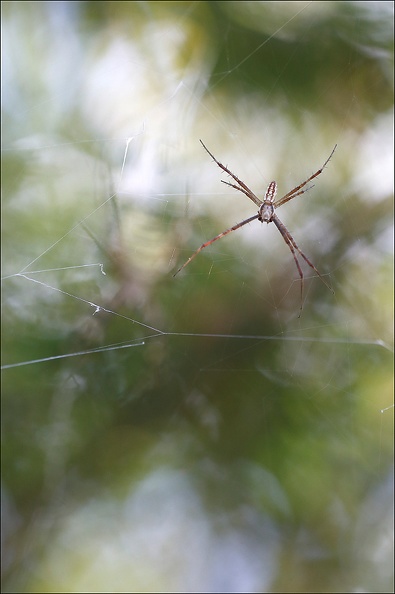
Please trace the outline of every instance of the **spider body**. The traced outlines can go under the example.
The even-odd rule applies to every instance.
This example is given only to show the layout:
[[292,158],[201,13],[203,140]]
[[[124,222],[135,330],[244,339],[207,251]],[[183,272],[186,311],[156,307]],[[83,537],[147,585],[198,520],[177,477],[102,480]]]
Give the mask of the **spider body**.
[[269,185],[265,195],[265,198],[259,209],[258,214],[258,220],[261,222],[265,222],[268,224],[273,221],[274,211],[274,199],[277,192],[277,183],[273,180]]
[[243,182],[225,166],[217,160],[200,139],[200,141],[203,147],[219,167],[233,179],[235,183],[233,183],[222,180],[223,183],[243,193],[253,202],[259,207],[258,213],[244,220],[221,233],[212,239],[202,244],[176,272],[173,276],[175,276],[185,267],[205,248],[228,234],[257,219],[261,222],[274,223],[291,251],[293,257],[297,268],[301,283],[301,302],[300,311],[302,310],[303,302],[304,275],[297,256],[297,252],[316,273],[329,290],[334,294],[333,290],[314,265],[307,257],[298,246],[294,239],[285,226],[275,214],[275,210],[295,197],[303,194],[313,186],[307,187],[308,183],[315,178],[320,175],[330,160],[337,146],[334,147],[330,155],[321,168],[314,173],[306,180],[291,190],[282,197],[276,201],[277,183],[274,181],[270,182],[263,201],[258,198],[247,185]]

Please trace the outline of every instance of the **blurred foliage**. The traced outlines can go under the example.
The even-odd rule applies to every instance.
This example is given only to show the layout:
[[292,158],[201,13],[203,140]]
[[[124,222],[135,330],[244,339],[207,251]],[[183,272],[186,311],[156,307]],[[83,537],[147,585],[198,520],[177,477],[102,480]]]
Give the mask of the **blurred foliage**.
[[[3,369],[3,493],[3,592],[100,591],[230,591],[315,592],[392,591],[391,506],[393,427],[392,406],[392,253],[389,244],[393,198],[388,181],[389,130],[392,108],[392,3],[135,2],[3,3],[3,114],[3,365],[20,365]],[[240,232],[204,251],[178,278],[171,275],[199,244],[253,213],[243,196],[222,195],[221,172],[201,149],[199,137],[252,188],[264,186],[274,174],[285,191],[320,166],[337,142],[338,150],[308,199],[290,207],[286,225],[321,272],[329,272],[336,296],[307,272],[304,310],[300,320],[298,275],[287,247],[270,228]]]

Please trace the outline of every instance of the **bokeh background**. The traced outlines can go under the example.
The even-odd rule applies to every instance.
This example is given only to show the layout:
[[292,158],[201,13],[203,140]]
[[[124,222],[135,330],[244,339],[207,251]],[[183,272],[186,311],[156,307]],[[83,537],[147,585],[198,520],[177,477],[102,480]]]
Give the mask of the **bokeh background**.
[[[2,2],[2,194],[2,588],[4,592],[198,591],[205,592],[393,592],[393,319],[393,2]],[[227,179],[200,145],[199,139],[261,197],[272,178],[278,181],[280,196],[307,178],[324,163],[336,143],[337,151],[310,191],[285,205],[277,212],[298,243],[336,291],[333,296],[306,265],[303,312],[299,318],[300,282],[292,256],[274,225],[250,224],[206,249],[177,278],[172,275],[201,243],[256,212],[245,196],[220,183]]]

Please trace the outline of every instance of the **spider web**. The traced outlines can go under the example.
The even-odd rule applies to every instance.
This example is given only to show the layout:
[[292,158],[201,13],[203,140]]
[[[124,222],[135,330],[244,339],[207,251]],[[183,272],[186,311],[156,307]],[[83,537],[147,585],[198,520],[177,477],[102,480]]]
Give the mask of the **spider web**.
[[[390,523],[392,446],[392,148],[392,108],[388,96],[386,3],[344,6],[319,3],[223,3],[219,7],[193,3],[88,3],[13,5],[4,2],[3,115],[3,361],[5,576],[8,591],[57,589],[65,559],[71,570],[65,587],[71,591],[127,590],[314,591],[335,588],[391,591]],[[256,206],[220,181],[229,181],[201,148],[199,139],[260,197],[274,178],[282,196],[322,166],[336,143],[337,151],[310,191],[281,207],[277,213],[301,248],[335,289],[334,297],[306,265],[303,313],[299,316],[299,278],[290,252],[274,225],[251,224],[208,247],[175,278],[171,275],[203,242],[256,212]],[[351,571],[346,577],[339,562],[346,556]],[[329,46],[316,56],[320,34]],[[54,525],[51,551],[47,545],[50,522]],[[175,543],[172,552],[163,552],[168,542]],[[188,552],[181,546],[188,534]]]

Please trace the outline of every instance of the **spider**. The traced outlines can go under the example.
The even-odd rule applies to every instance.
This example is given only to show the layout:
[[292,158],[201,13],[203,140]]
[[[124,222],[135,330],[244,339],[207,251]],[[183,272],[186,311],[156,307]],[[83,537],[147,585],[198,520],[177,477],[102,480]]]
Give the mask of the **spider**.
[[225,166],[217,160],[214,156],[207,148],[201,139],[200,142],[203,147],[221,169],[226,173],[236,182],[235,184],[222,180],[223,183],[243,193],[253,202],[259,207],[258,213],[244,220],[219,234],[212,239],[202,244],[176,272],[173,276],[175,276],[193,260],[202,250],[221,238],[251,222],[256,219],[262,223],[266,221],[267,225],[273,221],[289,248],[292,254],[300,277],[301,285],[301,303],[300,310],[302,310],[303,302],[304,276],[297,257],[296,250],[305,261],[316,273],[329,290],[334,294],[333,290],[314,265],[301,250],[285,226],[275,214],[275,210],[287,202],[311,189],[314,186],[305,187],[309,182],[321,174],[335,152],[337,146],[336,144],[330,155],[322,167],[313,174],[306,180],[288,192],[281,198],[275,201],[277,189],[277,183],[274,181],[270,182],[263,201],[257,197],[247,185],[243,182]]

